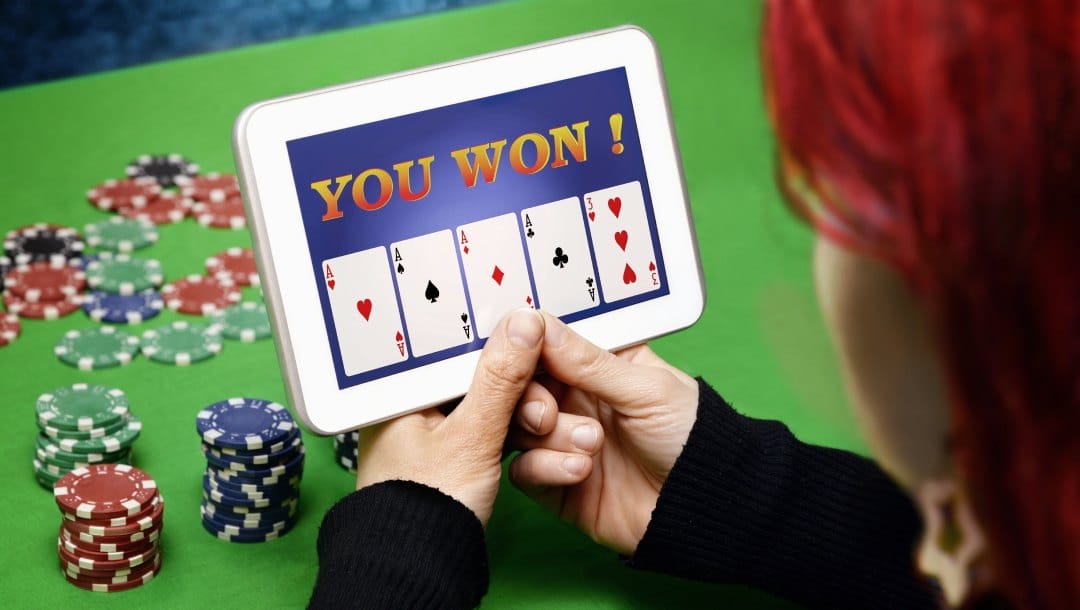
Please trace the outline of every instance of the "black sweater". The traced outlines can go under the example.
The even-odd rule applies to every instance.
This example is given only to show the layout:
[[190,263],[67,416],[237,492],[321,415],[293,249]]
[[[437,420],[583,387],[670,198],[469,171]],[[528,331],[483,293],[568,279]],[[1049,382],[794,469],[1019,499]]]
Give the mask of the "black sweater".
[[[800,443],[780,422],[757,420],[739,415],[701,379],[697,419],[685,447],[663,487],[646,532],[628,565],[703,581],[748,584],[817,609],[917,610],[937,607],[932,591],[913,573],[913,549],[920,526],[911,502],[874,463],[848,452]],[[489,586],[482,525],[468,508],[437,490],[413,482],[392,481],[366,487],[342,499],[326,514],[318,536],[319,572],[309,606],[313,608],[469,608],[477,605]]]

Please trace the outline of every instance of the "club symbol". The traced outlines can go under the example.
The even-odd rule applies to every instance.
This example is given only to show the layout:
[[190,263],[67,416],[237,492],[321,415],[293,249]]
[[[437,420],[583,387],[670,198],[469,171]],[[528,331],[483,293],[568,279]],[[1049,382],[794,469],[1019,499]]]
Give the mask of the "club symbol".
[[591,288],[594,284],[595,283],[593,278],[589,277],[586,281],[587,286]]
[[533,229],[531,228],[529,228],[527,232],[527,237],[531,238],[534,237],[535,233]]
[[569,261],[569,257],[560,246],[555,249],[555,255],[552,260],[553,265],[559,268],[564,268]]

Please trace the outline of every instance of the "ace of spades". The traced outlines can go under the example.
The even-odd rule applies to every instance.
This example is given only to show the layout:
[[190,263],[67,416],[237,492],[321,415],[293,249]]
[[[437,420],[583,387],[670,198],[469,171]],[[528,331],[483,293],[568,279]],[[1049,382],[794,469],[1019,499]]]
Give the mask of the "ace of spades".
[[455,251],[454,237],[449,230],[443,230],[390,244],[391,262],[404,315],[409,344],[414,357],[437,352],[470,342],[472,338],[470,325],[462,323],[461,316],[469,313]]

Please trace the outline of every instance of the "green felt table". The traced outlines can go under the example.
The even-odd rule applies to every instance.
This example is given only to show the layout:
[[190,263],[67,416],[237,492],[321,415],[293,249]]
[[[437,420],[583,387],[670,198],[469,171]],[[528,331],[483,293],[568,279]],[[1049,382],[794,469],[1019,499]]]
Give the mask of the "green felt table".
[[[764,112],[757,41],[761,8],[756,0],[691,1],[621,0],[514,0],[500,3],[0,92],[0,230],[42,220],[79,227],[107,216],[86,203],[84,191],[106,178],[121,176],[126,163],[139,153],[178,151],[199,162],[205,170],[234,171],[230,134],[238,111],[254,101],[626,23],[641,25],[654,36],[662,55],[707,284],[708,304],[699,324],[654,342],[654,349],[682,369],[705,377],[744,413],[786,421],[802,439],[862,451],[814,299],[809,269],[810,232],[787,214],[772,181],[773,142]],[[81,312],[52,322],[25,321],[22,337],[0,351],[0,425],[4,431],[0,529],[5,549],[0,555],[0,592],[13,607],[204,607],[235,602],[257,607],[299,607],[305,603],[318,568],[314,542],[323,512],[354,487],[353,477],[333,462],[332,441],[309,432],[299,527],[278,541],[254,545],[231,544],[212,538],[199,526],[201,455],[193,417],[203,405],[231,396],[287,400],[273,342],[228,343],[218,358],[182,369],[141,359],[119,369],[80,372],[55,359],[52,346],[66,330],[93,325]],[[147,586],[121,594],[91,594],[65,583],[57,567],[55,541],[60,518],[50,493],[37,485],[31,472],[36,428],[32,409],[38,394],[79,380],[108,384],[125,390],[145,428],[135,447],[135,463],[155,477],[168,503],[163,540],[163,573]],[[487,534],[492,582],[483,606],[490,608],[792,608],[791,604],[741,586],[696,583],[624,568],[615,556],[541,510],[505,483]],[[168,279],[203,271],[204,258],[227,247],[250,245],[248,232],[206,229],[189,220],[161,228],[160,242],[141,253],[161,259]],[[167,312],[138,330],[178,318]]]

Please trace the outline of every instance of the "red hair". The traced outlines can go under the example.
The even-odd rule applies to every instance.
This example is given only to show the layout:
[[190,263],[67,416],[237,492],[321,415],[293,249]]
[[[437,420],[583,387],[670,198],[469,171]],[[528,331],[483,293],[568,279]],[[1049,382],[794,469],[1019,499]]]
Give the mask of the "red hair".
[[897,268],[909,281],[932,322],[948,374],[955,461],[991,544],[991,559],[999,587],[1020,609],[1080,609],[1080,86],[1080,7],[1067,0],[769,0],[764,25],[763,48],[769,106],[779,141],[781,186],[821,233],[843,245],[880,258]]

